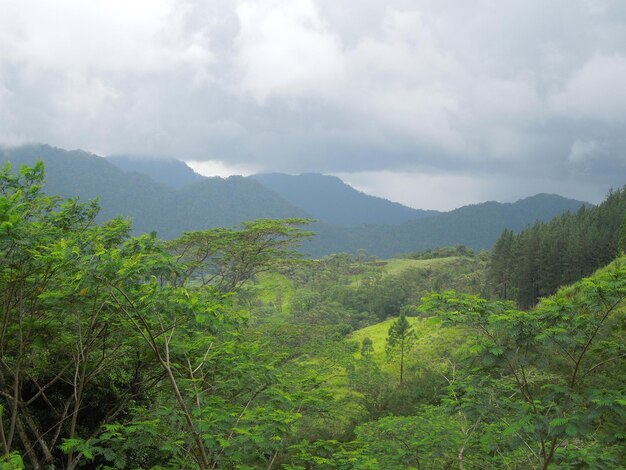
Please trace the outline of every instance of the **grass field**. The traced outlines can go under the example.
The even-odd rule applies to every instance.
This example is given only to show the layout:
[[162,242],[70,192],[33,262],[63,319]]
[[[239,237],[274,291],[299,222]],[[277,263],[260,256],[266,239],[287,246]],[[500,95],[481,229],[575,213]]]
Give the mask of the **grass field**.
[[447,266],[453,263],[460,258],[458,257],[448,257],[446,258],[438,258],[425,260],[403,259],[397,258],[386,260],[386,264],[383,269],[385,274],[394,275],[410,268],[422,268],[424,269],[431,268],[435,269]]
[[259,275],[257,287],[259,295],[259,299],[265,304],[273,304],[279,312],[286,314],[291,313],[291,301],[294,291],[294,287],[292,281],[285,276],[277,273],[268,272]]

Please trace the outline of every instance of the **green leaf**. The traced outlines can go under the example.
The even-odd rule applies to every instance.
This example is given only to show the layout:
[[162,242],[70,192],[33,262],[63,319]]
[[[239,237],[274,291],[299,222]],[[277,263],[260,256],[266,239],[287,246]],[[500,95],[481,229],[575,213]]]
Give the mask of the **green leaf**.
[[550,426],[554,427],[563,426],[567,424],[568,423],[568,419],[560,417],[561,418],[557,418],[553,419],[550,423]]
[[578,431],[577,427],[573,424],[569,424],[566,428],[565,431],[567,435],[571,437],[575,437],[578,433]]

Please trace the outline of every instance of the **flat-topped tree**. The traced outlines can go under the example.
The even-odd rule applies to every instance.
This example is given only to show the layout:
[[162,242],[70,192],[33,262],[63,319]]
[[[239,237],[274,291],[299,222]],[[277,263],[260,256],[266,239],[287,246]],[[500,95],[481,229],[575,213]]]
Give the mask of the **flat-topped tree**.
[[204,285],[211,285],[221,292],[231,292],[239,289],[243,283],[268,270],[283,267],[301,258],[302,254],[295,249],[302,241],[311,237],[313,232],[303,230],[301,226],[310,223],[310,219],[291,218],[289,219],[262,219],[243,223],[234,229],[221,228],[185,233],[182,237],[167,243],[167,249],[175,255],[178,260],[186,266],[187,276]]

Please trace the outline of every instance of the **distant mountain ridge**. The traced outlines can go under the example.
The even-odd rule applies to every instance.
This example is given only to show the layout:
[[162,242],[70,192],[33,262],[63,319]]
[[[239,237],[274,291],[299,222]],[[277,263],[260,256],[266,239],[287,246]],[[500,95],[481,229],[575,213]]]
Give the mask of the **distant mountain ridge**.
[[232,226],[247,220],[258,218],[273,218],[306,217],[306,213],[292,205],[254,180],[240,177],[220,178],[201,178],[196,182],[179,189],[158,182],[143,174],[123,171],[106,158],[78,150],[69,151],[45,145],[26,145],[21,147],[0,149],[0,163],[10,162],[16,167],[25,164],[32,166],[39,158],[46,164],[46,193],[69,197],[79,196],[83,202],[98,197],[102,207],[98,220],[105,220],[121,215],[134,218],[134,233],[157,231],[160,237],[173,238],[180,236],[183,232],[223,226]]
[[451,211],[397,225],[392,230],[387,226],[366,226],[358,230],[340,227],[327,228],[320,231],[318,237],[312,240],[308,249],[312,255],[318,256],[332,245],[333,251],[339,252],[344,251],[353,252],[353,247],[358,247],[382,257],[439,247],[458,245],[464,245],[475,250],[490,249],[506,227],[516,232],[537,221],[545,222],[567,211],[577,211],[581,206],[590,204],[552,194],[539,194],[511,203],[501,203],[492,201],[465,206]]
[[[262,184],[257,177],[201,178],[176,188],[134,170],[126,172],[114,165],[111,160],[80,150],[69,151],[45,145],[27,145],[13,148],[0,148],[0,164],[9,161],[18,167],[22,164],[32,165],[41,158],[46,165],[46,193],[68,197],[79,196],[83,201],[99,197],[102,209],[98,220],[105,220],[121,215],[134,218],[134,233],[155,231],[165,239],[179,237],[184,231],[199,230],[222,226],[233,226],[244,221],[261,218],[314,217],[313,210],[329,219],[350,211],[350,199],[366,205],[381,219],[386,208],[397,211],[388,217],[406,217],[407,211],[416,211],[421,217],[395,224],[376,224],[364,222],[363,205],[350,221],[361,226],[341,226],[320,220],[311,227],[318,235],[303,247],[303,251],[316,257],[338,252],[355,252],[361,249],[380,257],[444,246],[462,244],[475,249],[490,248],[505,227],[517,231],[538,220],[545,221],[563,212],[576,210],[585,203],[553,195],[536,195],[514,203],[489,202],[460,208],[449,212],[429,214],[360,193],[334,177],[303,175],[310,186],[290,199],[313,197],[315,187],[312,182],[319,181],[323,183],[318,190],[322,200],[324,191],[335,194],[336,199],[327,199],[325,212],[313,205],[306,209],[298,206]],[[177,163],[168,162],[162,166],[174,165],[182,176],[191,180],[197,179]],[[291,181],[303,181],[300,176]]]
[[369,224],[395,225],[413,220],[438,214],[438,211],[413,209],[398,203],[363,193],[346,184],[339,177],[311,173],[307,173],[295,176],[280,173],[255,174],[251,177],[275,192],[295,206],[302,208],[314,218],[329,224],[341,226],[359,226]]
[[[439,213],[438,211],[413,209],[396,202],[366,194],[357,190],[345,183],[339,177],[312,173],[297,175],[291,175],[280,173],[266,173],[248,176],[276,193],[290,204],[303,210],[311,217],[327,224],[350,227],[371,224],[394,225]],[[159,182],[177,189],[181,189],[204,178],[195,172],[183,162],[175,159],[162,159],[123,155],[118,156],[108,156],[107,160],[126,172],[134,172],[143,174]]]
[[182,161],[172,158],[162,159],[125,155],[110,155],[105,158],[126,173],[133,172],[143,174],[149,177],[155,181],[172,187],[176,189],[180,189],[202,180],[203,176],[197,173]]

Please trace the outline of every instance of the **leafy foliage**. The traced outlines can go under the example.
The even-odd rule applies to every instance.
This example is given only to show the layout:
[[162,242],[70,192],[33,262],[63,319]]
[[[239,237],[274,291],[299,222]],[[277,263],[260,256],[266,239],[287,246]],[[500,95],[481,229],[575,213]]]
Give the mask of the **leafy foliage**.
[[[471,374],[463,378],[463,387],[488,389],[496,398],[494,404],[481,409],[477,400],[472,405],[482,420],[499,416],[502,423],[507,423],[504,434],[526,445],[532,453],[527,459],[545,469],[556,460],[559,464],[569,466],[580,457],[579,448],[602,446],[606,461],[624,458],[619,451],[623,434],[615,431],[626,417],[626,410],[623,406],[623,382],[618,373],[626,364],[622,325],[624,318],[623,308],[626,297],[626,265],[623,259],[611,267],[542,302],[531,312],[518,311],[510,302],[489,301],[470,295],[457,295],[453,293],[432,294],[421,307],[424,312],[437,313],[447,324],[461,325],[474,331],[480,340],[468,360],[472,365]],[[502,414],[501,403],[506,403],[506,413]],[[485,383],[484,376],[491,378]]]
[[[43,164],[13,174],[7,165],[0,175],[0,219],[2,224],[0,278],[3,308],[0,314],[0,398],[3,409],[0,436],[5,456],[17,451],[36,469],[48,464],[74,468],[87,462],[98,465],[108,462],[120,467],[166,465],[182,468],[196,465],[202,468],[268,461],[301,415],[274,366],[281,358],[263,351],[258,342],[241,338],[247,321],[215,287],[196,283],[196,259],[187,260],[170,250],[184,243],[163,244],[154,234],[131,238],[129,222],[119,219],[98,226],[94,221],[98,210],[96,203],[80,204],[75,200],[62,201],[42,194]],[[302,232],[291,226],[292,221],[247,223],[242,231],[223,236],[230,245],[218,244],[221,250],[207,270],[218,269],[232,290],[276,261],[294,258],[290,247]],[[194,241],[207,233],[187,236]]]
[[[332,468],[621,468],[626,463],[626,400],[623,376],[626,359],[626,259],[622,258],[524,312],[509,300],[484,298],[486,254],[438,258],[434,251],[422,259],[375,260],[361,251],[358,255],[338,254],[318,260],[301,260],[295,248],[309,236],[300,219],[251,221],[236,228],[186,233],[181,239],[164,242],[151,233],[132,238],[129,222],[121,218],[97,224],[98,205],[44,195],[43,165],[14,172],[8,166],[0,172],[0,465],[5,468]],[[489,267],[503,282],[499,294],[505,298],[514,284],[516,267],[506,263]],[[510,231],[496,251],[506,253],[516,236]],[[386,360],[385,345],[395,360]]]

